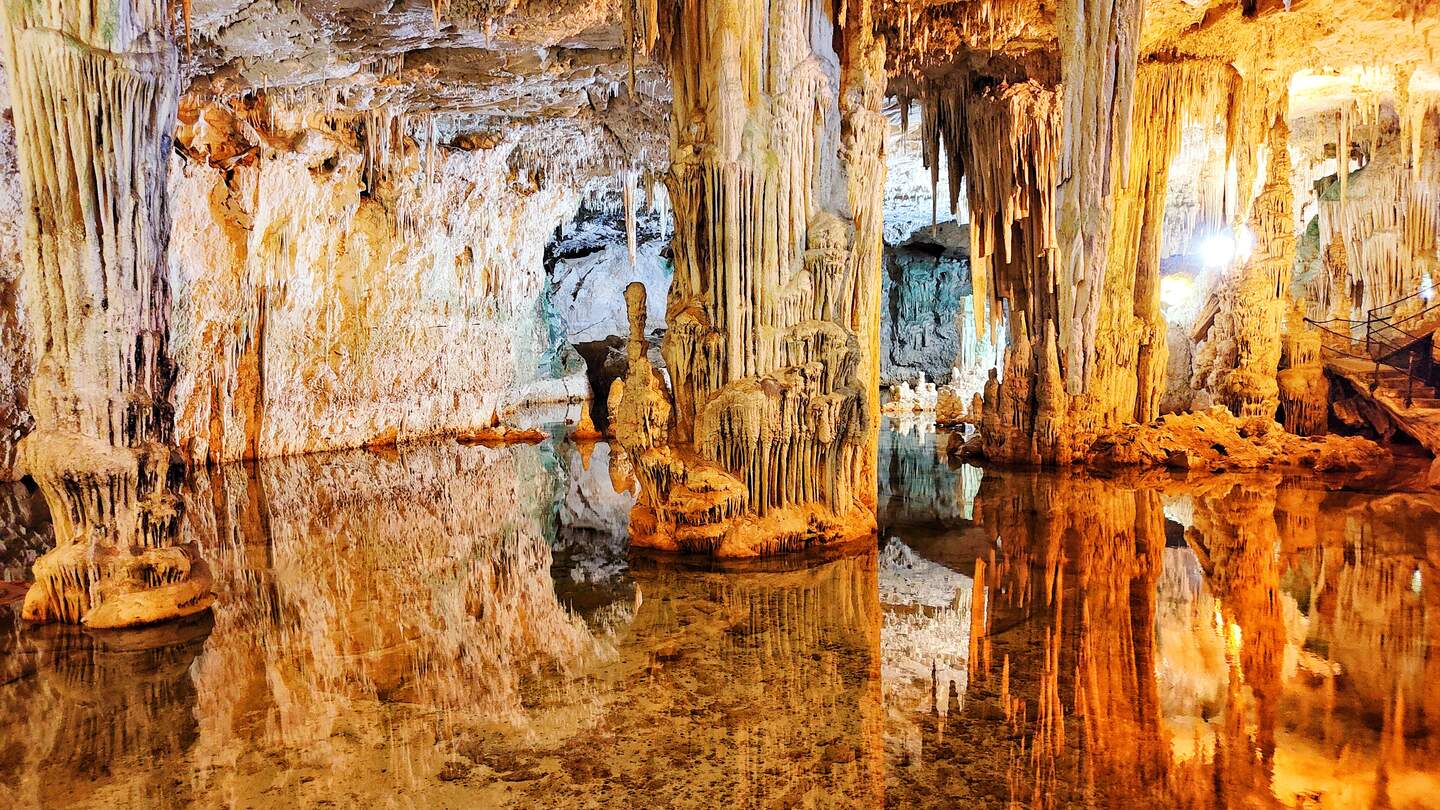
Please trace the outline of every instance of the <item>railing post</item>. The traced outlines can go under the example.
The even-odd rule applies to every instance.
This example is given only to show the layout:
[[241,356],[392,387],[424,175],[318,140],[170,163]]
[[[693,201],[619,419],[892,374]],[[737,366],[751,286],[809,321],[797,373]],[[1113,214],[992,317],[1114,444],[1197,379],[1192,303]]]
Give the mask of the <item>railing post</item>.
[[1413,406],[1413,385],[1414,377],[1413,375],[1415,355],[1413,351],[1407,353],[1408,360],[1407,367],[1407,379],[1404,404],[1407,409]]
[[1374,363],[1370,388],[1372,394],[1377,390],[1380,384],[1380,361],[1378,356],[1372,347],[1373,318],[1367,318],[1366,325],[1366,354]]

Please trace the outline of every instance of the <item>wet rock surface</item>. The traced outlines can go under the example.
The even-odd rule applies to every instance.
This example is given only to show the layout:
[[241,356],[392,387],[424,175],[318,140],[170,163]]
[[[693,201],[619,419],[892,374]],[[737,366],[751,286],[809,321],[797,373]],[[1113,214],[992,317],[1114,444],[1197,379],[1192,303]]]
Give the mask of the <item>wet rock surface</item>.
[[907,380],[922,372],[931,382],[946,381],[961,354],[960,317],[962,308],[961,299],[970,296],[968,228],[949,221],[934,228],[922,227],[903,243],[887,248],[882,284],[881,341],[881,377],[886,380]]

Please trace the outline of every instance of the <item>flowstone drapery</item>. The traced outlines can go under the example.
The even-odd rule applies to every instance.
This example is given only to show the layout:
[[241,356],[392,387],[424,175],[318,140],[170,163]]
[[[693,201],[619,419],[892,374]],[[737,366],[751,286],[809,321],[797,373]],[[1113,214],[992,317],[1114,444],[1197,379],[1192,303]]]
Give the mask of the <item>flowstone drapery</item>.
[[19,447],[20,464],[43,490],[53,516],[57,547],[34,563],[35,580],[22,611],[28,620],[82,622],[92,627],[122,627],[173,618],[204,610],[211,602],[209,573],[193,549],[177,546],[178,504],[172,472],[173,420],[169,394],[175,372],[166,348],[170,305],[164,258],[170,229],[165,178],[177,105],[178,61],[169,34],[171,5],[160,0],[125,0],[113,3],[46,1],[6,4],[4,45],[11,81],[25,208],[24,289],[37,367],[28,404],[36,426]]
[[[668,330],[662,350],[669,374],[668,387],[644,360],[643,335],[632,334],[630,367],[625,384],[617,437],[632,458],[643,491],[630,528],[636,545],[725,556],[753,556],[868,534],[874,529],[876,428],[878,423],[878,341],[885,119],[880,110],[884,89],[883,46],[874,36],[869,3],[853,4],[835,20],[827,6],[748,0],[685,0],[661,24],[674,84],[670,194],[675,214],[674,277],[667,309]],[[643,289],[627,291],[633,333],[644,323]]]

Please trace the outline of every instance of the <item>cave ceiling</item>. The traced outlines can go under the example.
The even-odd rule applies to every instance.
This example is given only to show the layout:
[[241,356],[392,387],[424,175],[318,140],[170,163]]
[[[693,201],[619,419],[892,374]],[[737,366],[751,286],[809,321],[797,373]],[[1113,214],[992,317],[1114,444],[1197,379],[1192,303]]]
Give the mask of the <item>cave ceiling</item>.
[[[1440,3],[1368,0],[1257,0],[1252,10],[1239,0],[1146,0],[1139,52],[1142,61],[1214,60],[1233,64],[1241,76],[1265,82],[1290,81],[1292,112],[1303,114],[1323,112],[1362,97],[1372,97],[1376,84],[1394,92],[1393,69],[1415,74],[1419,88],[1435,86],[1436,47],[1440,44]],[[918,96],[925,81],[948,79],[961,71],[1010,82],[1030,77],[1047,83],[1058,82],[1056,1],[1036,0],[991,3],[968,0],[894,0],[884,5],[892,93]]]
[[184,68],[190,79],[188,101],[193,105],[220,103],[236,109],[253,108],[255,96],[267,97],[269,105],[338,116],[388,108],[407,117],[411,132],[433,126],[440,143],[454,143],[468,136],[526,136],[527,152],[535,157],[584,155],[607,169],[622,165],[649,168],[665,159],[664,121],[669,101],[668,80],[642,53],[632,67],[632,50],[625,47],[625,17],[614,3],[574,0],[497,4],[354,0],[319,2],[197,0],[189,5]]
[[[436,128],[443,143],[470,134],[533,131],[529,144],[533,154],[574,152],[576,141],[587,140],[606,166],[660,169],[667,160],[669,81],[660,61],[630,47],[629,23],[645,3],[581,0],[478,2],[471,0],[329,0],[325,2],[194,0],[188,5],[187,59],[191,98],[211,102],[264,92],[305,108],[342,112],[389,107]],[[1240,75],[1273,84],[1290,82],[1292,115],[1318,114],[1361,98],[1392,97],[1396,91],[1395,69],[1414,75],[1416,88],[1440,87],[1432,68],[1440,26],[1440,5],[1416,0],[1147,0],[1139,50],[1142,60],[1218,60],[1234,64]],[[961,72],[1002,81],[1058,81],[1056,0],[884,0],[878,7],[893,95],[919,96],[926,82],[946,80]]]

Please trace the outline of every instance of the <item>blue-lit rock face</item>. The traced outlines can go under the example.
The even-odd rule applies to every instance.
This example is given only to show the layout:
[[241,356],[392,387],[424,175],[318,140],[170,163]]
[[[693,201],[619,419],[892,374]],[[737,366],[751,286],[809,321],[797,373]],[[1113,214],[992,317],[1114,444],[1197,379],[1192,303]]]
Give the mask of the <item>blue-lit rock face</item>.
[[961,310],[961,300],[971,293],[968,251],[968,226],[946,221],[934,227],[922,227],[902,244],[887,248],[882,290],[881,353],[881,375],[884,380],[910,379],[922,371],[930,381],[948,381],[951,368],[961,350],[957,318]]

